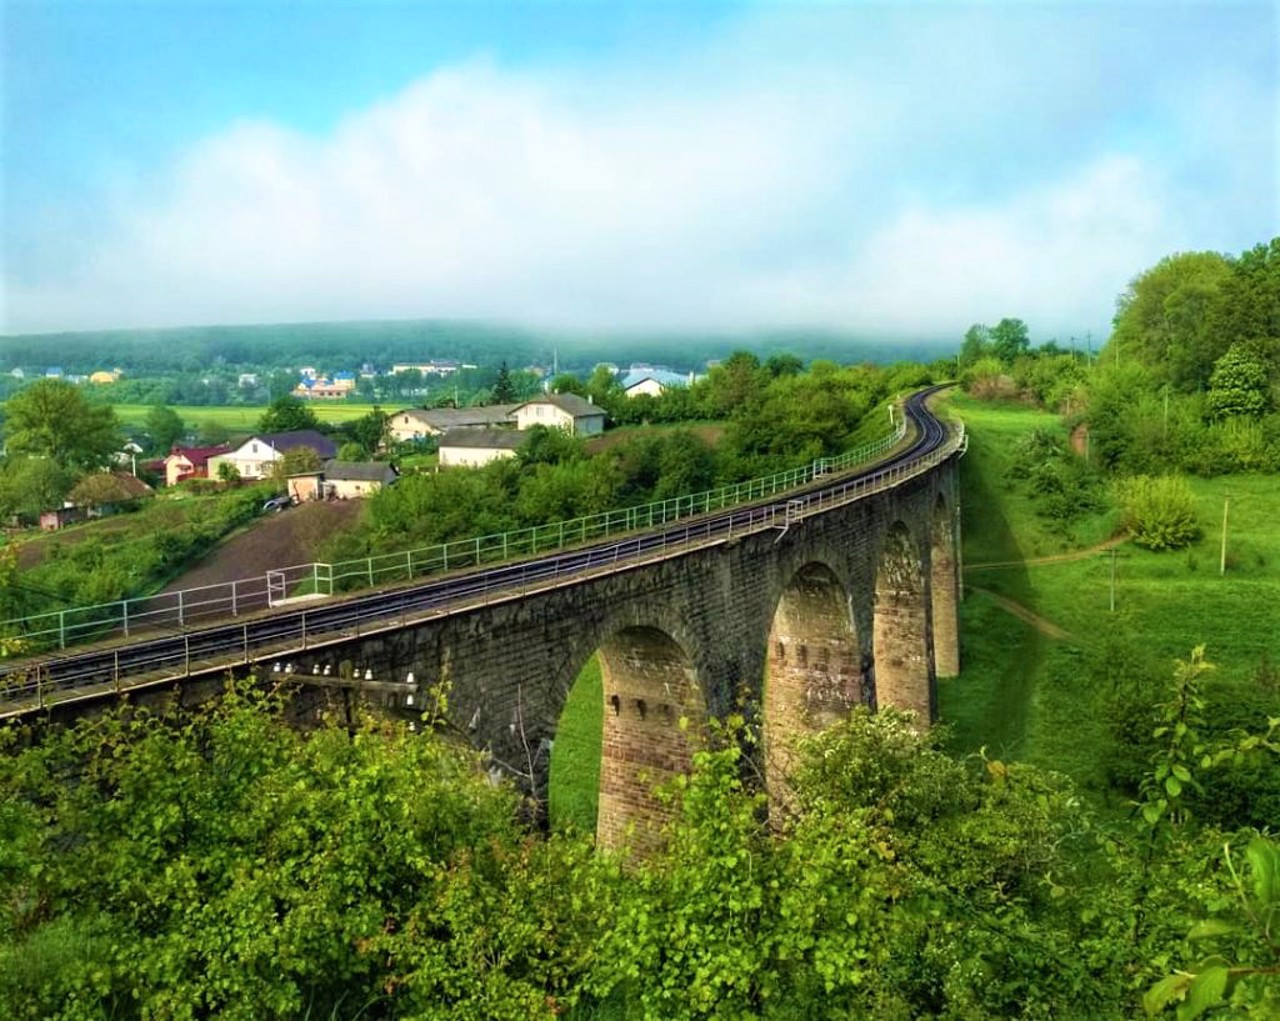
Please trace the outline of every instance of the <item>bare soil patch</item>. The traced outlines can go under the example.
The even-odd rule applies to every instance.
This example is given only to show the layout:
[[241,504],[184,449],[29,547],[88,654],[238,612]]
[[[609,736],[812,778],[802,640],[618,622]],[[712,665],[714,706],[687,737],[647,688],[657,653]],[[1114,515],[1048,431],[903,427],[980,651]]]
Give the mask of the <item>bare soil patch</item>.
[[204,558],[165,587],[164,592],[227,583],[239,579],[262,576],[268,569],[277,569],[315,561],[321,544],[333,533],[351,527],[364,505],[359,499],[307,503],[279,512],[269,512],[256,519],[250,527],[220,544]]
[[1038,615],[1022,604],[990,590],[974,586],[967,586],[969,591],[983,595],[991,600],[1002,609],[1028,624],[1040,633],[1058,640],[1068,640],[1074,638],[1068,631]]

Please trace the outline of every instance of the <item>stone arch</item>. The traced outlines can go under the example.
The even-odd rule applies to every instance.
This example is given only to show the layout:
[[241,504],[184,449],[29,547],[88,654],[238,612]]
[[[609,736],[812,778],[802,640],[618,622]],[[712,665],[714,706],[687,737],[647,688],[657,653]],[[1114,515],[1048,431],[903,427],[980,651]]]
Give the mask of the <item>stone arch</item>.
[[876,568],[873,638],[874,674],[877,705],[912,710],[923,725],[928,725],[935,716],[934,682],[929,644],[925,578],[919,551],[906,526],[900,521],[894,523],[886,534]]
[[693,755],[702,740],[707,706],[689,654],[668,632],[652,626],[628,626],[614,632],[598,647],[602,673],[603,729],[597,833],[598,846],[612,848],[626,844],[641,854],[659,845],[661,826],[669,814],[654,794],[656,787],[691,769]]
[[956,537],[951,513],[944,496],[939,493],[934,506],[931,529],[932,542],[931,557],[931,606],[935,677],[956,677],[960,671],[958,620],[958,558],[956,554]]
[[859,647],[847,590],[828,566],[812,561],[798,569],[782,593],[771,621],[762,712],[766,784],[775,805],[783,801],[798,741],[841,720],[861,701],[862,683]]

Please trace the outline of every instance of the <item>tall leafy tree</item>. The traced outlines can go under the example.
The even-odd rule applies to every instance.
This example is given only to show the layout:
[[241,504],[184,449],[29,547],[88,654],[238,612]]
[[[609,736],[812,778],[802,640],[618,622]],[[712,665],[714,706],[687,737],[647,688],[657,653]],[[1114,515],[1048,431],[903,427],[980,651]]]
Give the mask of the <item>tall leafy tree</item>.
[[41,379],[7,401],[5,423],[8,449],[11,454],[27,454],[50,459],[68,469],[85,470],[106,465],[121,443],[119,424],[113,408],[90,404],[77,387],[63,380]]
[[1022,320],[1015,318],[1003,318],[996,326],[991,329],[989,334],[992,353],[1004,363],[1010,364],[1019,356],[1028,352],[1030,345],[1028,328]]
[[145,427],[151,439],[152,450],[158,453],[166,453],[185,435],[186,427],[182,419],[172,408],[162,405],[156,405],[151,408],[146,416]]
[[973,324],[965,333],[959,356],[961,368],[971,366],[990,354],[990,329],[982,324]]
[[284,395],[273,400],[259,420],[259,430],[264,433],[277,433],[319,428],[319,421],[313,410],[293,395]]
[[0,514],[7,516],[14,513],[36,514],[61,504],[75,482],[75,473],[51,458],[37,457],[17,457],[9,459],[0,472]]
[[1222,285],[1232,274],[1230,262],[1216,252],[1190,252],[1169,256],[1134,279],[1118,300],[1113,332],[1102,359],[1113,363],[1134,361],[1149,369],[1157,382],[1169,382],[1178,390],[1189,392],[1205,388],[1214,363],[1234,339],[1208,327],[1207,312],[1217,303]]

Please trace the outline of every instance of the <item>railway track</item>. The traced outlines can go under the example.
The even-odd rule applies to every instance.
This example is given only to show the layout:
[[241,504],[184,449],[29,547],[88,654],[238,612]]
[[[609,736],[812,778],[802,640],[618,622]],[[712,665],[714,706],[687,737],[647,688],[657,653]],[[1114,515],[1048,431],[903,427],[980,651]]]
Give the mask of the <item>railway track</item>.
[[[963,438],[952,437],[926,405],[927,398],[942,387],[933,387],[908,396],[902,408],[912,427],[908,445],[880,462],[754,505],[725,509],[649,531],[573,549],[367,593],[300,604],[229,622],[193,627],[174,633],[138,638],[0,665],[0,718],[21,716],[47,707],[160,684],[337,645],[358,637],[405,627],[415,622],[582,581],[585,577],[622,570],[769,529],[786,529],[807,517],[894,486],[948,457]],[[365,678],[325,678],[330,683],[365,684]]]

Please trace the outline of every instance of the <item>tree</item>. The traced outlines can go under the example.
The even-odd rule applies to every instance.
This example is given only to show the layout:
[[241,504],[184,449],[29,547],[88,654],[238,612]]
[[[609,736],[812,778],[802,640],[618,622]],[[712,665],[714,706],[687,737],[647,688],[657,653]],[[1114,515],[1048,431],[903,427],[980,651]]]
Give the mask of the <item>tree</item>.
[[287,450],[272,464],[271,477],[274,481],[282,482],[290,476],[320,471],[324,464],[318,452],[310,447],[302,446]]
[[990,332],[990,341],[992,354],[1006,364],[1011,364],[1016,358],[1029,350],[1030,344],[1027,325],[1021,320],[1016,318],[1003,318]]
[[598,405],[605,408],[612,398],[621,396],[622,390],[618,377],[608,365],[601,364],[596,366],[586,384],[586,395]]
[[552,378],[549,385],[550,393],[571,393],[585,397],[587,393],[586,386],[576,375],[563,371]]
[[492,399],[494,404],[512,404],[517,400],[517,394],[509,370],[507,361],[504,359],[501,363],[492,393]]
[[75,482],[75,474],[52,459],[39,457],[23,458],[9,458],[0,474],[0,513],[6,516],[17,513],[34,516],[45,510],[60,506]]
[[738,351],[732,354],[721,364],[712,368],[708,375],[708,402],[712,413],[717,417],[728,417],[740,412],[761,397],[766,379],[757,357],[750,352]]
[[265,433],[281,433],[319,428],[320,423],[313,410],[296,397],[289,395],[284,395],[272,401],[259,420],[259,431]]
[[240,480],[241,476],[239,469],[235,464],[229,461],[219,461],[217,469],[217,477],[218,481],[228,484],[236,482]]
[[1223,356],[1216,361],[1210,381],[1209,404],[1215,418],[1235,416],[1261,416],[1270,409],[1270,393],[1267,367],[1246,345],[1238,343],[1232,345]]
[[1157,382],[1169,381],[1177,390],[1188,392],[1204,389],[1214,362],[1234,338],[1209,328],[1208,313],[1218,303],[1221,286],[1232,275],[1229,260],[1216,252],[1190,252],[1169,256],[1134,279],[1118,300],[1113,332],[1102,359],[1113,363],[1134,361],[1150,370]]
[[151,451],[160,454],[167,454],[170,450],[185,434],[186,428],[182,419],[172,408],[162,405],[156,405],[149,410],[145,422],[145,427],[151,439]]
[[7,446],[10,454],[27,454],[51,459],[65,468],[83,471],[107,465],[121,442],[118,420],[112,407],[91,405],[74,385],[59,379],[41,379],[9,400],[6,407]]
[[776,353],[767,359],[764,366],[771,378],[799,375],[803,371],[804,363],[800,358],[790,353]]
[[226,443],[230,437],[230,431],[226,425],[216,420],[211,419],[200,423],[197,427],[197,441],[203,446],[218,446]]
[[389,416],[376,406],[372,411],[351,423],[349,430],[354,439],[363,449],[366,456],[375,453],[383,444],[386,437]]
[[959,358],[960,367],[964,368],[975,364],[990,353],[990,330],[983,324],[974,324],[966,331],[960,351]]

